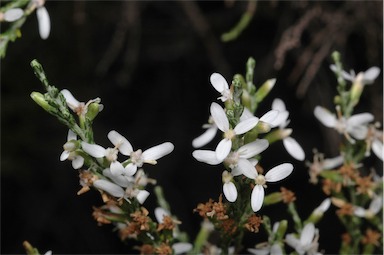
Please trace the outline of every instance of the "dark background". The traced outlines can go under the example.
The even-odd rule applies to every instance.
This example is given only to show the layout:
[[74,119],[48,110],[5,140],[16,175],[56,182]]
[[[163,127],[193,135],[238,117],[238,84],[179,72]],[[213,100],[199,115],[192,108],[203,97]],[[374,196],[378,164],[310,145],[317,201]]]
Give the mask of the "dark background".
[[[134,147],[145,149],[165,141],[171,141],[175,146],[174,152],[159,161],[157,166],[144,168],[163,187],[173,211],[183,222],[181,229],[189,232],[193,240],[202,219],[192,212],[198,203],[217,198],[221,191],[221,167],[208,166],[193,159],[191,141],[202,132],[201,125],[207,121],[210,103],[219,96],[209,82],[210,73],[219,72],[230,82],[235,72],[244,74],[247,58],[256,58],[255,84],[259,85],[269,78],[277,78],[276,86],[257,111],[258,117],[269,110],[273,99],[278,96],[284,100],[289,111],[293,136],[306,150],[306,160],[312,160],[312,149],[316,147],[328,157],[337,155],[338,135],[322,127],[313,115],[314,106],[321,105],[331,109],[336,81],[328,66],[332,63],[330,55],[333,50],[340,50],[346,70],[364,71],[373,65],[382,68],[383,44],[382,1],[313,2],[309,1],[259,1],[252,22],[236,40],[229,42],[220,42],[220,36],[231,29],[246,10],[248,2],[165,1],[47,1],[46,6],[51,18],[52,30],[49,38],[44,41],[39,38],[35,14],[31,15],[22,29],[22,37],[9,45],[6,57],[1,60],[1,253],[24,253],[22,242],[27,239],[42,252],[52,250],[54,254],[131,253],[134,243],[123,244],[109,226],[99,227],[92,217],[92,207],[103,204],[96,190],[78,197],[78,172],[72,169],[70,162],[59,162],[59,156],[66,139],[67,129],[33,102],[29,96],[32,91],[44,91],[30,66],[30,60],[37,59],[42,64],[52,85],[68,89],[82,102],[100,96],[105,107],[96,120],[94,127],[97,142],[105,147],[110,145],[105,135],[113,128],[127,137]],[[309,184],[306,163],[294,160],[284,150],[281,142],[271,146],[265,153],[261,164],[267,169],[284,162],[293,162],[295,171],[282,185],[296,192],[298,212],[304,219],[324,198],[320,187]],[[337,221],[333,207],[318,225],[320,229],[320,249],[329,254],[338,252],[339,237],[343,230]],[[374,86],[367,86],[357,112],[371,111],[382,124],[383,87],[381,73]],[[270,215],[273,221],[284,218],[283,207],[266,207],[260,213]],[[266,240],[259,235],[246,236],[247,247]],[[155,203],[153,193],[144,205],[153,210]],[[381,161],[373,160],[368,163],[382,169]],[[269,185],[267,193],[279,189],[278,185]],[[206,147],[213,149],[218,140]]]

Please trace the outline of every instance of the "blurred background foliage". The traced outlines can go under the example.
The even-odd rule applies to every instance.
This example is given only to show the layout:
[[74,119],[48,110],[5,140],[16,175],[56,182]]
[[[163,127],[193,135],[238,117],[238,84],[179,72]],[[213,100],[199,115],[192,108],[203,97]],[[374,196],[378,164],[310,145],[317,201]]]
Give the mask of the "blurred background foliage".
[[[129,139],[135,148],[146,148],[168,140],[175,144],[175,152],[160,161],[157,166],[146,168],[147,172],[163,186],[173,211],[183,223],[181,228],[194,236],[198,230],[201,219],[192,212],[198,203],[217,198],[221,191],[221,169],[200,163],[193,159],[191,141],[202,132],[201,125],[207,121],[210,103],[219,96],[209,83],[210,73],[219,72],[230,81],[234,73],[244,73],[248,56],[256,59],[255,84],[260,85],[267,79],[277,77],[277,83],[271,94],[258,109],[259,117],[270,108],[272,100],[277,96],[284,100],[290,113],[293,136],[304,148],[307,160],[312,160],[312,149],[316,147],[328,157],[337,156],[339,135],[322,127],[312,114],[316,104],[331,108],[337,82],[329,68],[332,50],[340,50],[346,70],[364,71],[373,65],[382,68],[383,44],[383,1],[377,1],[168,1],[48,1],[45,5],[51,17],[52,30],[49,38],[43,41],[38,37],[36,16],[30,16],[22,28],[22,37],[9,45],[6,56],[1,63],[1,253],[23,253],[22,241],[28,240],[41,251],[52,250],[54,254],[85,253],[134,253],[134,243],[122,244],[110,227],[98,227],[92,216],[92,206],[101,205],[100,197],[95,190],[78,197],[75,193],[80,189],[77,171],[73,170],[69,162],[60,162],[59,158],[67,133],[67,129],[33,103],[29,96],[32,91],[42,91],[41,85],[35,77],[29,64],[32,59],[38,59],[45,69],[50,83],[61,89],[68,88],[81,102],[101,96],[104,109],[96,120],[95,136],[99,144],[110,146],[106,136],[111,129],[115,129]],[[298,209],[305,218],[324,198],[321,188],[309,185],[306,165],[289,157],[281,143],[270,147],[260,163],[267,169],[283,162],[292,162],[295,167],[294,174],[280,185],[295,191],[298,199]],[[342,230],[336,221],[333,208],[320,224],[320,249],[328,253],[337,253]],[[374,85],[367,86],[358,111],[371,111],[382,124],[383,98],[382,73]],[[244,14],[248,15],[249,23],[237,37],[224,42],[221,37],[238,24]],[[260,212],[276,220],[283,218],[280,207],[266,207]],[[264,235],[249,235],[246,239],[249,246],[264,240]],[[147,202],[148,208],[155,208],[155,198],[152,194]],[[380,162],[374,160],[366,163],[383,169]],[[279,185],[270,185],[268,192],[278,189]]]

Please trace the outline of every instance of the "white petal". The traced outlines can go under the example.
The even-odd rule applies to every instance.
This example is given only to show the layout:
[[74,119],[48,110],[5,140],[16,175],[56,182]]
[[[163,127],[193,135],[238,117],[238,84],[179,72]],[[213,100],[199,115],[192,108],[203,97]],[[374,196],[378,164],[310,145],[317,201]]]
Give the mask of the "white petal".
[[15,21],[19,19],[24,15],[24,11],[20,8],[14,8],[10,9],[5,12],[3,17],[5,21],[10,22],[11,22]]
[[382,200],[384,199],[380,196],[376,196],[371,202],[369,208],[369,210],[374,214],[376,214],[381,210],[383,202]]
[[354,209],[354,213],[353,211],[354,215],[355,215],[359,217],[365,217],[366,211],[364,208],[356,206]]
[[52,255],[52,251],[50,250],[45,253],[43,254],[46,255]]
[[301,245],[299,239],[298,239],[293,235],[295,234],[287,234],[285,240],[285,242],[289,245],[294,248],[299,247]]
[[70,152],[65,150],[61,153],[60,157],[60,161],[65,161],[68,157],[70,154]]
[[136,198],[140,204],[143,204],[150,194],[148,191],[144,190],[140,190],[137,195]]
[[71,130],[69,129],[67,137],[67,141],[76,140],[77,140],[77,136],[76,133],[75,133]]
[[158,208],[155,208],[154,212],[156,220],[160,223],[163,223],[163,220],[164,216],[168,216],[171,214],[168,211],[160,207],[156,207]]
[[330,112],[326,109],[322,107],[318,106],[316,106],[314,110],[314,114],[317,119],[324,125],[327,127],[328,127],[332,128],[336,126],[336,122],[337,122],[335,115]]
[[142,153],[142,159],[143,157],[144,161],[149,160],[156,160],[163,157],[168,154],[172,152],[174,150],[174,146],[173,144],[169,142],[166,142],[159,145],[158,145],[146,150]]
[[294,158],[298,160],[302,161],[305,159],[305,155],[304,151],[297,141],[293,138],[291,137],[287,137],[283,139],[283,144],[288,153]]
[[176,255],[177,254],[181,254],[189,252],[193,247],[192,244],[184,242],[180,242],[173,244],[172,247]]
[[123,136],[114,130],[112,130],[107,135],[112,144],[117,147],[121,154],[128,156],[133,152],[133,150],[132,146],[128,140]]
[[327,211],[331,204],[331,200],[330,198],[326,198],[315,210],[316,213],[322,214],[326,211]]
[[347,121],[347,126],[352,126],[363,125],[368,123],[374,120],[374,116],[370,113],[359,113],[361,114],[356,114],[351,116]]
[[210,107],[210,109],[211,115],[215,123],[220,130],[224,132],[228,130],[229,130],[229,122],[225,112],[224,113],[224,109],[218,104],[214,102],[213,102]]
[[280,112],[286,111],[285,103],[283,102],[284,101],[278,98],[276,98],[272,103],[272,109],[274,110],[278,110]]
[[260,210],[262,206],[264,198],[264,188],[260,185],[255,185],[255,186],[253,189],[251,196],[251,206],[253,211],[256,212]]
[[260,120],[261,121],[265,122],[269,124],[273,122],[278,116],[279,115],[279,111],[275,110],[270,110],[261,117]]
[[254,128],[257,124],[259,120],[257,117],[251,117],[244,120],[237,124],[234,130],[237,135],[246,133],[247,132]]
[[36,11],[38,22],[39,28],[39,32],[40,36],[42,39],[46,39],[49,37],[50,31],[50,18],[47,9],[43,6],[39,7],[38,7]]
[[247,144],[239,148],[237,152],[238,152],[240,157],[248,159],[253,157],[259,154],[267,148],[268,148],[269,144],[268,140],[264,139],[258,139],[253,142]]
[[133,184],[128,180],[129,179],[125,176],[121,175],[113,175],[111,172],[110,168],[108,168],[103,170],[103,175],[109,178],[115,183],[120,186],[125,188],[131,185]]
[[240,158],[238,161],[237,168],[241,170],[242,174],[251,179],[255,179],[258,175],[258,174],[255,168],[252,164],[252,163],[245,159]]
[[221,74],[217,73],[213,73],[210,77],[210,81],[213,87],[220,93],[224,91],[224,90],[229,88],[227,81],[225,79]]
[[313,223],[309,223],[305,225],[301,233],[300,238],[300,244],[303,246],[308,246],[312,241],[314,237],[315,233],[315,227]]
[[124,172],[124,175],[128,176],[132,176],[136,173],[137,169],[137,165],[132,163],[129,163],[124,169],[123,174]]
[[76,156],[72,161],[72,165],[74,169],[78,169],[82,167],[84,163],[84,158],[80,156]]
[[95,144],[90,144],[83,141],[81,142],[82,148],[83,150],[90,155],[96,158],[101,158],[105,156],[106,149],[99,145]]
[[249,253],[250,252],[251,254],[260,255],[268,255],[270,254],[270,250],[269,247],[264,247],[262,248],[255,249],[253,248],[249,248],[247,249]]
[[238,193],[236,187],[233,182],[223,183],[223,192],[226,198],[229,202],[233,202],[236,201]]
[[378,158],[382,160],[383,162],[384,154],[383,144],[380,140],[376,139],[372,142],[372,150]]
[[281,180],[285,178],[291,174],[293,170],[293,165],[289,163],[284,163],[277,166],[276,166],[270,170],[269,170],[265,176],[265,180],[269,182],[276,182]]
[[341,165],[344,161],[344,157],[341,155],[333,158],[325,159],[323,162],[323,169],[331,169]]
[[364,76],[365,84],[369,84],[373,82],[378,76],[380,73],[380,68],[376,67],[372,67],[370,68],[366,71],[364,72]]
[[361,140],[365,139],[368,133],[368,127],[366,126],[361,125],[357,126],[347,126],[347,131],[350,135],[356,139]]
[[242,121],[251,117],[255,117],[254,116],[249,109],[245,107],[242,114],[240,118],[240,121]]
[[123,197],[125,192],[124,191],[121,187],[113,183],[106,180],[97,180],[93,182],[94,187],[96,187],[96,188],[104,191],[115,197],[121,198],[122,197]]
[[222,162],[229,154],[231,150],[232,145],[232,141],[228,139],[222,139],[217,146],[215,152],[216,150],[216,156],[218,161]]
[[287,120],[289,116],[289,112],[287,111],[281,111],[275,119],[269,123],[268,123],[271,127],[275,127],[280,126],[278,127],[284,128],[287,124]]
[[194,150],[192,154],[195,159],[201,162],[203,162],[212,165],[216,165],[221,163],[223,161],[219,161],[216,156],[216,152],[215,151],[203,150]]
[[112,161],[114,162],[111,162],[110,166],[110,170],[112,174],[113,175],[115,176],[122,175],[124,171],[124,167],[123,166],[120,162],[116,161]]
[[274,244],[273,244],[271,248],[271,252],[270,255],[282,255],[284,254],[280,245],[276,243]]
[[64,90],[61,90],[61,93],[64,97],[70,109],[75,110],[80,104],[80,102],[76,99],[74,97],[70,91],[66,89],[62,89]]
[[202,147],[212,141],[215,136],[217,133],[218,128],[214,125],[206,130],[205,132],[196,138],[192,141],[192,145],[194,148],[198,148]]

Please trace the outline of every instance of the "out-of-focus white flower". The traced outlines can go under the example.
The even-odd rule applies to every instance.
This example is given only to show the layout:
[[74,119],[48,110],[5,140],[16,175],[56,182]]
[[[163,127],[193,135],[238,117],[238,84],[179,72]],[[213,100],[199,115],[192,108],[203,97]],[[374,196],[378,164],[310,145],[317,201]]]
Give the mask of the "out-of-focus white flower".
[[[92,103],[100,103],[100,98],[93,99],[88,101],[87,103],[81,102],[78,101],[72,94],[69,90],[65,89],[61,90],[61,93],[64,97],[69,108],[78,115],[80,116],[84,116],[87,112],[88,110],[88,106]],[[99,104],[99,112],[103,110],[103,105],[101,104]]]
[[212,85],[221,95],[221,97],[217,98],[224,102],[228,100],[232,100],[233,96],[228,84],[224,77],[221,74],[217,73],[213,73],[210,77],[210,81]]
[[[272,245],[268,242],[264,242],[256,245],[255,248],[249,248],[248,250],[251,254],[260,255],[269,255],[267,254],[274,255],[282,255],[284,254],[280,245],[281,244],[275,243],[272,244]],[[276,234],[280,224],[280,222],[275,222],[272,229],[272,233],[269,237],[269,240],[273,240],[273,239]]]
[[82,167],[84,163],[84,158],[76,153],[75,151],[77,148],[76,144],[77,136],[72,130],[69,130],[68,133],[67,137],[67,141],[64,145],[63,147],[64,151],[62,152],[60,156],[60,160],[63,161],[67,159],[72,161],[72,165],[74,169],[78,169]]
[[320,153],[315,150],[314,152],[313,161],[312,163],[307,163],[307,166],[309,166],[309,170],[310,180],[311,183],[316,184],[318,181],[318,175],[324,170],[329,170],[339,166],[343,164],[345,158],[341,155],[338,156],[333,158],[324,159],[324,154]]
[[313,223],[308,223],[303,228],[299,239],[293,234],[289,234],[287,235],[285,240],[287,244],[294,248],[299,255],[307,254],[308,255],[315,255],[322,254],[317,251],[319,246],[318,241],[319,236],[318,231],[315,227]]
[[238,194],[235,184],[233,182],[233,178],[232,174],[227,171],[224,171],[222,174],[223,188],[223,192],[226,198],[229,202],[233,202],[236,201]]
[[347,72],[343,70],[339,70],[337,66],[335,65],[330,65],[330,69],[334,72],[336,73],[340,72],[343,78],[352,82],[356,82],[355,81],[359,75],[362,83],[363,84],[368,85],[373,83],[380,73],[380,68],[376,67],[372,67],[368,69],[364,72],[360,72],[356,75],[354,70],[351,70],[350,73]]
[[364,207],[356,206],[354,208],[354,214],[359,217],[369,218],[373,218],[377,213],[379,213],[382,208],[383,202],[383,198],[382,196],[378,196],[376,195],[372,200],[368,208],[369,209],[362,208]]
[[189,252],[191,249],[192,251],[193,246],[192,244],[185,242],[177,242],[172,245],[172,249],[173,249],[175,254],[183,254]]
[[293,165],[289,163],[284,163],[277,166],[268,171],[265,175],[258,174],[254,166],[248,161],[239,161],[239,167],[245,176],[251,179],[253,179],[256,185],[254,187],[252,191],[251,198],[251,206],[253,211],[256,212],[260,210],[262,206],[264,198],[264,188],[266,188],[266,182],[276,182],[281,180],[285,178],[291,174],[293,170]]
[[329,208],[331,204],[331,200],[330,198],[326,198],[313,212],[316,216],[322,216]]
[[[283,130],[287,127],[290,122],[291,121],[287,118],[289,117],[289,113],[286,109],[284,102],[281,99],[277,98],[273,100],[272,106],[272,110],[274,110],[278,111],[278,116],[272,119],[272,121],[266,122],[272,126],[270,127],[278,127]],[[288,153],[293,157],[298,160],[302,161],[305,159],[305,155],[304,151],[300,145],[295,139],[288,135],[284,138],[283,139],[283,144]]]
[[259,120],[258,118],[254,117],[247,118],[246,120],[240,122],[232,129],[230,130],[229,121],[223,108],[217,103],[213,102],[211,105],[210,109],[212,117],[218,128],[224,133],[224,137],[219,143],[216,148],[216,156],[219,161],[223,161],[228,155],[231,149],[232,145],[232,140],[236,135],[240,135],[245,133],[249,131],[256,126]]
[[218,128],[217,127],[212,118],[213,117],[210,117],[207,124],[205,124],[204,123],[203,128],[207,130],[202,134],[196,138],[192,141],[192,145],[194,148],[198,148],[202,147],[212,141],[215,136],[216,136]]
[[348,118],[346,118],[340,114],[338,118],[333,114],[325,108],[320,106],[316,106],[314,110],[314,114],[317,119],[325,126],[337,130],[340,134],[344,134],[344,135],[352,144],[354,141],[350,136],[358,140],[362,140],[366,138],[368,131],[368,123],[374,120],[373,114],[369,113],[362,113],[353,115]]
[[4,12],[3,17],[4,20],[8,22],[13,22],[19,19],[24,15],[24,11],[20,8],[12,8]]
[[383,161],[384,159],[383,137],[383,131],[378,129],[380,127],[380,123],[375,123],[368,126],[368,130],[366,140],[366,154],[365,154],[367,157],[370,156],[370,151],[372,150],[377,157],[381,160]]

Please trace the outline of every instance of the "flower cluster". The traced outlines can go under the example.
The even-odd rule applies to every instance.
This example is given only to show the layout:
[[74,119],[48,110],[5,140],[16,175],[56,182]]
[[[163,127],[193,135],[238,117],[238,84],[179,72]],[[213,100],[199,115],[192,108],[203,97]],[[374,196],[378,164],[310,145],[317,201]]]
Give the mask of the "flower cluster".
[[[283,101],[278,98],[274,99],[270,110],[263,114],[255,115],[260,104],[276,83],[275,79],[268,80],[257,89],[253,82],[254,59],[250,58],[246,66],[246,75],[235,74],[230,85],[220,73],[213,73],[210,78],[211,85],[219,93],[218,102],[211,102],[208,123],[203,125],[205,132],[192,141],[193,151],[192,155],[197,161],[211,165],[222,165],[222,192],[217,201],[210,198],[207,202],[198,204],[194,211],[204,219],[194,242],[190,243],[186,234],[179,230],[181,221],[171,213],[171,209],[164,197],[160,186],[153,187],[160,206],[153,211],[154,218],[144,204],[150,193],[149,184],[156,184],[156,180],[150,178],[144,169],[146,164],[156,165],[159,159],[174,151],[174,145],[168,141],[147,149],[135,149],[126,137],[113,129],[106,135],[111,144],[107,147],[97,144],[94,139],[92,127],[93,121],[104,108],[99,98],[80,103],[68,89],[59,90],[50,85],[40,64],[34,60],[31,64],[46,90],[45,94],[33,92],[31,98],[45,110],[56,117],[70,129],[60,157],[61,161],[70,160],[73,168],[79,171],[80,186],[79,195],[94,188],[100,192],[104,204],[93,208],[93,216],[99,225],[113,224],[121,240],[133,239],[142,243],[137,250],[142,254],[237,254],[245,249],[252,254],[286,254],[288,250],[301,255],[321,254],[319,250],[320,229],[315,226],[332,205],[337,208],[336,214],[347,231],[342,235],[340,254],[360,253],[371,254],[381,245],[383,196],[382,179],[374,170],[367,170],[363,160],[371,155],[371,150],[382,162],[383,158],[383,132],[371,113],[353,113],[365,85],[371,84],[381,71],[375,67],[358,74],[344,72],[335,53],[335,64],[330,67],[337,75],[339,95],[335,96],[336,114],[320,106],[315,107],[314,115],[324,125],[337,131],[343,139],[339,155],[326,159],[324,154],[314,150],[313,162],[305,162],[309,168],[310,183],[319,184],[327,197],[304,220],[296,208],[297,197],[293,191],[281,186],[280,191],[266,193],[267,184],[279,182],[290,176],[294,168],[293,164],[288,162],[276,164],[266,172],[262,166],[262,155],[274,143],[280,140],[290,156],[300,162],[305,160],[304,150],[292,136],[292,129],[287,127],[290,122],[289,114]],[[291,219],[270,219],[268,215],[261,215],[263,207],[279,203],[285,206]],[[268,235],[267,241],[256,244],[253,248],[243,247],[244,234],[254,235],[263,230]],[[218,144],[212,150],[200,148],[210,144],[220,134]],[[209,239],[211,235],[218,238],[218,243]],[[349,90],[345,81],[351,81],[352,85]],[[34,248],[30,246],[26,251],[35,252]]]

